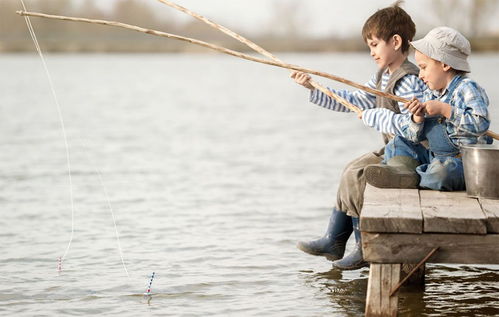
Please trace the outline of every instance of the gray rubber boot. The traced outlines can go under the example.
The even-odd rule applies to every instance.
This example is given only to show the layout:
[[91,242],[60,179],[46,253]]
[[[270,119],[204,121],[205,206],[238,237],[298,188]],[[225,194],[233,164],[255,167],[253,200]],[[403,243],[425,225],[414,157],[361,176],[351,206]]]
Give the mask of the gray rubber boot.
[[418,188],[420,177],[415,171],[416,167],[420,165],[419,161],[407,156],[394,156],[385,164],[375,164],[367,166],[364,171],[367,183],[379,188]]
[[361,241],[361,234],[359,228],[359,218],[352,217],[353,228],[356,242],[354,250],[349,254],[341,259],[333,262],[333,267],[342,270],[354,270],[369,266],[369,263],[363,260],[362,246]]
[[297,248],[311,255],[324,256],[330,261],[334,261],[343,257],[346,243],[353,230],[352,218],[345,213],[334,208],[325,234],[322,238],[316,240],[305,242],[301,241],[297,243]]

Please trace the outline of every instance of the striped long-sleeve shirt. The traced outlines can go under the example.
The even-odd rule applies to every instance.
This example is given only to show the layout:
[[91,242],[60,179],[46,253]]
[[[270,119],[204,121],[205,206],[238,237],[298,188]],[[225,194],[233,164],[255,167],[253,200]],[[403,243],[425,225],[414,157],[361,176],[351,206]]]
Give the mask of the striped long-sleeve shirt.
[[[488,130],[490,123],[488,109],[489,100],[485,91],[473,80],[465,76],[457,75],[452,80],[446,88],[441,92],[428,89],[424,92],[423,102],[430,100],[438,100],[447,103],[451,105],[451,113],[450,118],[446,119],[446,130],[452,142],[457,145],[461,145],[481,143],[492,143],[492,138],[482,135]],[[409,119],[404,125],[402,129],[405,132],[401,135],[414,142],[425,141],[426,137],[423,133],[424,122],[419,124]]]
[[[360,90],[353,91],[345,90],[338,90],[327,88],[331,91],[344,98],[351,103],[363,110],[362,118],[364,123],[382,133],[388,133],[396,135],[403,135],[402,126],[406,125],[407,121],[410,117],[410,113],[405,108],[403,103],[398,103],[401,113],[397,114],[385,108],[376,108],[376,96],[367,92]],[[408,74],[399,80],[394,88],[395,95],[407,99],[417,98],[421,99],[426,86],[416,75]],[[334,111],[345,112],[350,112],[350,110],[319,90],[315,89],[310,93],[310,101],[315,104]],[[382,75],[381,82],[381,90],[384,90],[390,77],[390,73],[386,72]],[[376,73],[365,86],[376,89]]]

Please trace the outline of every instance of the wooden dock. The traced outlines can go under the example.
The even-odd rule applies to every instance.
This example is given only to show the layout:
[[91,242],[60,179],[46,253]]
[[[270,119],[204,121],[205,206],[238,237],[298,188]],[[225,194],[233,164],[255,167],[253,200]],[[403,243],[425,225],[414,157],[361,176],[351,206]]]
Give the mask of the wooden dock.
[[[428,190],[406,189],[381,189],[366,185],[365,200],[360,222],[360,229],[362,233],[362,247],[365,260],[371,263],[366,302],[366,316],[396,316],[398,307],[397,292],[392,297],[390,294],[400,281],[404,273],[402,269],[419,262],[435,248],[439,249],[429,258],[428,263],[489,264],[499,264],[499,200],[468,198],[465,192],[443,192]],[[418,272],[424,279],[424,268]]]

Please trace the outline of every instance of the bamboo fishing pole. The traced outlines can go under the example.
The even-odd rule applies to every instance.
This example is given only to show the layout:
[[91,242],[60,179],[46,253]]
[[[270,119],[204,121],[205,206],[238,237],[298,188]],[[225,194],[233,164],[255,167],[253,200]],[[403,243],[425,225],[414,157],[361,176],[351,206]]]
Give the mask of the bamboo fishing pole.
[[[190,10],[171,1],[167,0],[158,0],[158,1],[195,18],[226,34],[239,41],[245,44],[254,50],[267,57],[268,57],[277,62],[285,63],[275,56],[258,45],[235,32],[225,27],[210,20],[205,17]],[[314,81],[310,80],[310,84],[315,88],[320,90],[327,95],[335,99],[344,105],[351,110],[347,103],[355,107],[347,101],[339,96],[324,88]],[[401,102],[405,103],[409,101],[403,98],[399,98],[394,95],[389,96],[378,94],[380,96],[385,97]],[[491,131],[487,131],[486,134],[494,138],[495,139],[499,140],[499,134],[495,133]],[[370,88],[365,86],[362,88]]]
[[[39,17],[58,20],[96,24],[119,27],[139,32],[162,37],[175,39],[191,43],[230,55],[244,59],[260,63],[274,66],[303,72],[334,80],[381,97],[388,98],[399,102],[408,103],[410,100],[377,90],[331,74],[295,65],[262,59],[202,41],[186,37],[141,27],[114,21],[101,20],[63,16],[45,14],[43,13],[23,11],[17,11],[16,13],[22,16],[28,16]],[[499,140],[499,134],[487,130],[486,134],[498,140]]]
[[[203,16],[192,11],[173,2],[166,0],[158,0],[158,1],[171,7],[187,14],[230,36],[235,39],[251,48],[257,52],[275,61],[281,63],[285,63],[271,53],[255,43],[249,40],[237,33],[227,28],[208,19]],[[357,113],[361,113],[363,111],[358,107],[349,102],[342,97],[325,88],[316,82],[312,80],[308,81],[314,88],[319,90],[328,96],[334,99],[348,108],[348,109]]]
[[117,27],[157,36],[179,40],[211,49],[223,53],[255,62],[303,72],[337,81],[345,84],[371,93],[380,96],[395,100],[401,102],[409,102],[409,100],[374,89],[367,86],[361,85],[347,79],[323,72],[291,64],[263,59],[239,52],[216,45],[195,39],[155,30],[141,27],[120,22],[113,21],[92,19],[66,16],[52,15],[42,13],[25,11],[17,11],[16,13],[22,16],[28,16],[75,22],[80,22],[92,24],[98,24]]

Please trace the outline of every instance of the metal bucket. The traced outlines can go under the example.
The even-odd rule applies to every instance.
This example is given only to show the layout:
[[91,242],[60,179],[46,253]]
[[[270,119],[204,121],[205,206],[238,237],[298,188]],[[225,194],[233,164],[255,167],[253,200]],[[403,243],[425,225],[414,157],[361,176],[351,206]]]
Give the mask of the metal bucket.
[[467,145],[462,147],[464,171],[467,195],[471,197],[493,199],[499,199],[499,146],[495,145],[477,144],[473,145]]

